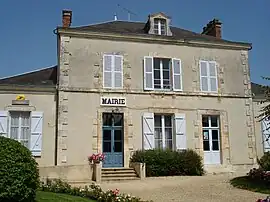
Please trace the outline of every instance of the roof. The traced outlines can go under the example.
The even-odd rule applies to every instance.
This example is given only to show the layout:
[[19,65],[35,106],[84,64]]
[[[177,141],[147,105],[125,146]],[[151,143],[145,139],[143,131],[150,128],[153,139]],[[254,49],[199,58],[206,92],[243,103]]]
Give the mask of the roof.
[[30,72],[17,75],[0,79],[0,86],[2,85],[6,85],[13,86],[11,85],[22,86],[56,86],[57,80],[57,66],[53,66],[48,68],[45,68],[41,69]]
[[247,43],[239,42],[235,42],[227,40],[221,39],[211,36],[197,33],[180,28],[176,27],[169,27],[171,28],[172,36],[164,36],[149,34],[145,33],[144,26],[145,28],[145,22],[141,22],[121,21],[109,21],[111,22],[106,22],[92,25],[75,27],[65,28],[64,29],[68,30],[81,31],[88,32],[86,31],[93,32],[112,33],[116,34],[138,36],[144,36],[156,38],[163,38],[167,39],[184,40],[182,39],[189,40],[198,40],[210,42],[216,42],[230,44],[236,44],[247,45],[251,46],[251,44]]
[[266,90],[264,85],[262,85],[251,82],[251,90],[253,94],[253,98],[256,99],[265,99],[265,90]]

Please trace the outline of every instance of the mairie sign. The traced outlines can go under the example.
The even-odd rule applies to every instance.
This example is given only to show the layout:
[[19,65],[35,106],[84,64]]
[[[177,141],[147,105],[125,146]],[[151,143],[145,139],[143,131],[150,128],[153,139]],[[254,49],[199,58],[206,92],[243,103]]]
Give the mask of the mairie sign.
[[124,97],[101,97],[100,100],[100,105],[103,106],[126,106],[126,98]]

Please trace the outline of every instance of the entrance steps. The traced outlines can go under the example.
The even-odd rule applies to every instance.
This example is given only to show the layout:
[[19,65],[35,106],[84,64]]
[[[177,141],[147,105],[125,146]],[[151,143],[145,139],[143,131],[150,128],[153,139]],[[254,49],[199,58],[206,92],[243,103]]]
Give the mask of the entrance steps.
[[133,168],[102,168],[101,175],[101,180],[104,181],[115,181],[132,180],[138,180],[140,179]]

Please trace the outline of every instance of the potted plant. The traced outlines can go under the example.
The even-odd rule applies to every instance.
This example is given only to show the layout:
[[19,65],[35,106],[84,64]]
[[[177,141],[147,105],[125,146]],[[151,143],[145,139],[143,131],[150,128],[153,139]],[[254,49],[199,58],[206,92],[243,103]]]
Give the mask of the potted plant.
[[101,153],[97,153],[99,154],[93,154],[88,157],[89,162],[94,164],[98,164],[103,161],[104,161],[105,157],[105,155]]

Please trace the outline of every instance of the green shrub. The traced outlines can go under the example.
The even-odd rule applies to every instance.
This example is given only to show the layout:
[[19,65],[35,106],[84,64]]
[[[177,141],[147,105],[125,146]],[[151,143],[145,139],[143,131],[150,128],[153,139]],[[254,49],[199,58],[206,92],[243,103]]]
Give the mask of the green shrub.
[[203,166],[202,159],[195,151],[191,150],[178,151],[164,150],[160,150],[156,149],[154,150],[136,151],[131,158],[131,162],[140,162],[146,164],[146,177],[155,176],[169,176],[190,175],[203,175],[204,171],[203,170]]
[[266,171],[270,171],[270,152],[266,152],[258,161],[259,166],[264,170]]
[[8,201],[17,202],[31,202],[35,201],[36,191],[39,185],[39,175],[36,161],[34,159],[30,151],[20,143],[12,139],[0,137],[0,202]]

